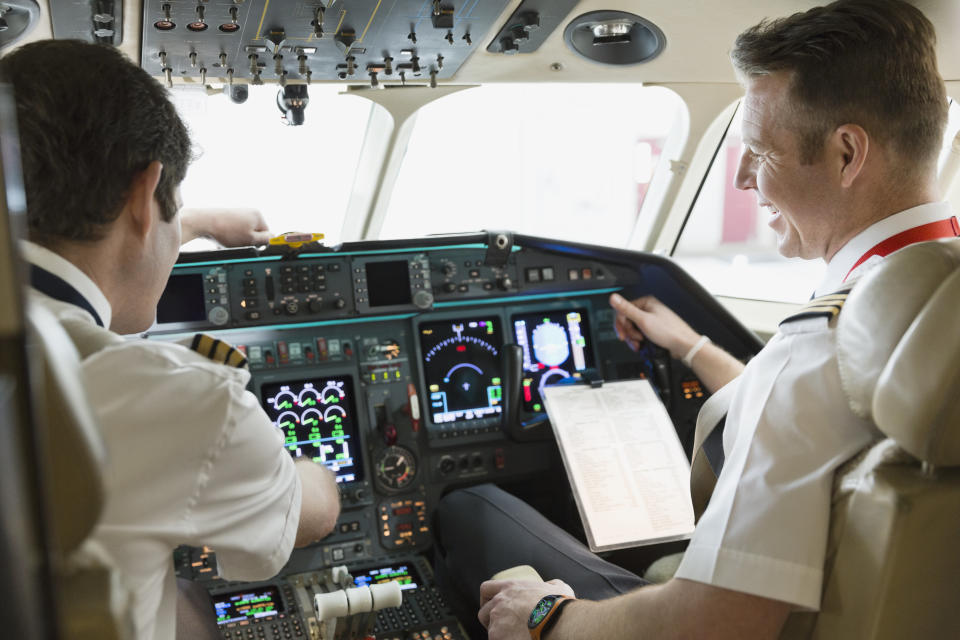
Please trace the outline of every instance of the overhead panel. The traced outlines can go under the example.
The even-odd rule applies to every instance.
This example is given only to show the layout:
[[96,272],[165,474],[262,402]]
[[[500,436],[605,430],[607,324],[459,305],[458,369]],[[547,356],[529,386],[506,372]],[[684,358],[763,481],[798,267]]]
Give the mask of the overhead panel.
[[332,0],[224,0],[218,1],[146,0],[144,8],[141,65],[153,75],[204,81],[211,79],[248,81],[253,84],[322,81],[368,82],[372,83],[451,78],[492,27],[510,0]]
[[500,53],[510,55],[520,53],[534,53],[556,29],[579,0],[524,0],[502,26],[494,38],[490,40],[486,50],[492,53]]

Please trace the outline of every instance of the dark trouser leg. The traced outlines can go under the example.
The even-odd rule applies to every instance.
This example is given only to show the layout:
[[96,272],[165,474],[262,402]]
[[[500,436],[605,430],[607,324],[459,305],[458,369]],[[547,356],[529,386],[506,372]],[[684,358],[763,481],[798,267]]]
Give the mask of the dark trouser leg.
[[212,601],[207,591],[199,584],[189,580],[177,578],[178,593],[177,604],[176,635],[177,640],[219,640],[220,636]]
[[[438,547],[435,568],[438,582],[453,600],[452,606],[472,609],[470,614],[474,620],[479,606],[479,585],[497,572],[518,565],[527,564],[533,566],[544,580],[558,578],[571,585],[578,597],[597,600],[616,596],[648,583],[635,574],[601,559],[574,538],[549,521],[526,503],[492,485],[482,485],[450,493],[439,503],[435,517],[435,530]],[[468,612],[457,612],[465,618]]]

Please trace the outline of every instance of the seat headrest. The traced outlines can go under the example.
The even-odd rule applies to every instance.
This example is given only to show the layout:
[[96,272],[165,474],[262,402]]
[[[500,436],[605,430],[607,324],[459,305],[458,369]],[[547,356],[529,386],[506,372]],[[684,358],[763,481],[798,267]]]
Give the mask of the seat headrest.
[[877,427],[912,455],[932,465],[960,465],[960,330],[957,326],[960,307],[960,238],[912,245],[891,255],[855,285],[839,317],[837,328],[838,360],[842,384],[852,409],[860,416],[873,420]]
[[73,342],[52,313],[37,305],[27,305],[28,341],[32,359],[42,366],[42,396],[35,395],[35,417],[43,427],[41,443],[42,466],[45,472],[51,508],[50,516],[53,547],[61,553],[68,554],[77,548],[91,532],[99,519],[104,501],[104,493],[102,473],[106,465],[106,451],[96,420],[93,415],[80,375],[80,358]]

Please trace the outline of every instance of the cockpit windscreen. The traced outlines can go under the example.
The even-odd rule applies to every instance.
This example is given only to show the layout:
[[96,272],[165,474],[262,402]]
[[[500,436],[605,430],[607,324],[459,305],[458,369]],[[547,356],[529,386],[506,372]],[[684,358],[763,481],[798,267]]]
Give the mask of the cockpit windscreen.
[[361,481],[363,477],[352,382],[349,377],[343,376],[262,385],[261,394],[263,408],[276,427],[282,431],[285,439],[284,445],[293,457],[309,457],[335,471],[338,483]]
[[586,310],[578,310],[540,312],[513,316],[512,321],[516,342],[523,350],[523,376],[521,394],[524,410],[538,412],[543,410],[542,402],[543,388],[569,378],[580,378],[584,370],[594,366],[592,351],[587,342],[589,334]]

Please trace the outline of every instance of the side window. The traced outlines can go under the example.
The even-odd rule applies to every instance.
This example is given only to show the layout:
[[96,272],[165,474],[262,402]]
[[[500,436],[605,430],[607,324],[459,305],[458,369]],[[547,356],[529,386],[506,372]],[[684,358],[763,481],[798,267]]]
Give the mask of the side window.
[[938,168],[941,178],[940,183],[944,192],[942,196],[952,204],[954,212],[960,211],[960,140],[954,141],[960,133],[960,107],[956,100],[951,99],[948,114],[948,121],[944,143],[939,159]]
[[[820,260],[785,259],[777,251],[776,236],[767,225],[767,213],[759,208],[755,193],[737,190],[733,185],[742,145],[740,134],[740,114],[738,109],[718,150],[695,203],[682,230],[672,255],[696,279],[714,295],[776,302],[805,303],[822,278],[827,265]],[[954,136],[960,131],[960,107],[952,100],[939,167],[942,171],[947,161]]]
[[559,84],[484,86],[456,93],[423,107],[419,112],[379,237],[386,238],[414,237],[428,234],[500,229],[609,246],[626,246],[670,133],[686,109],[680,97],[666,89],[635,85]]

